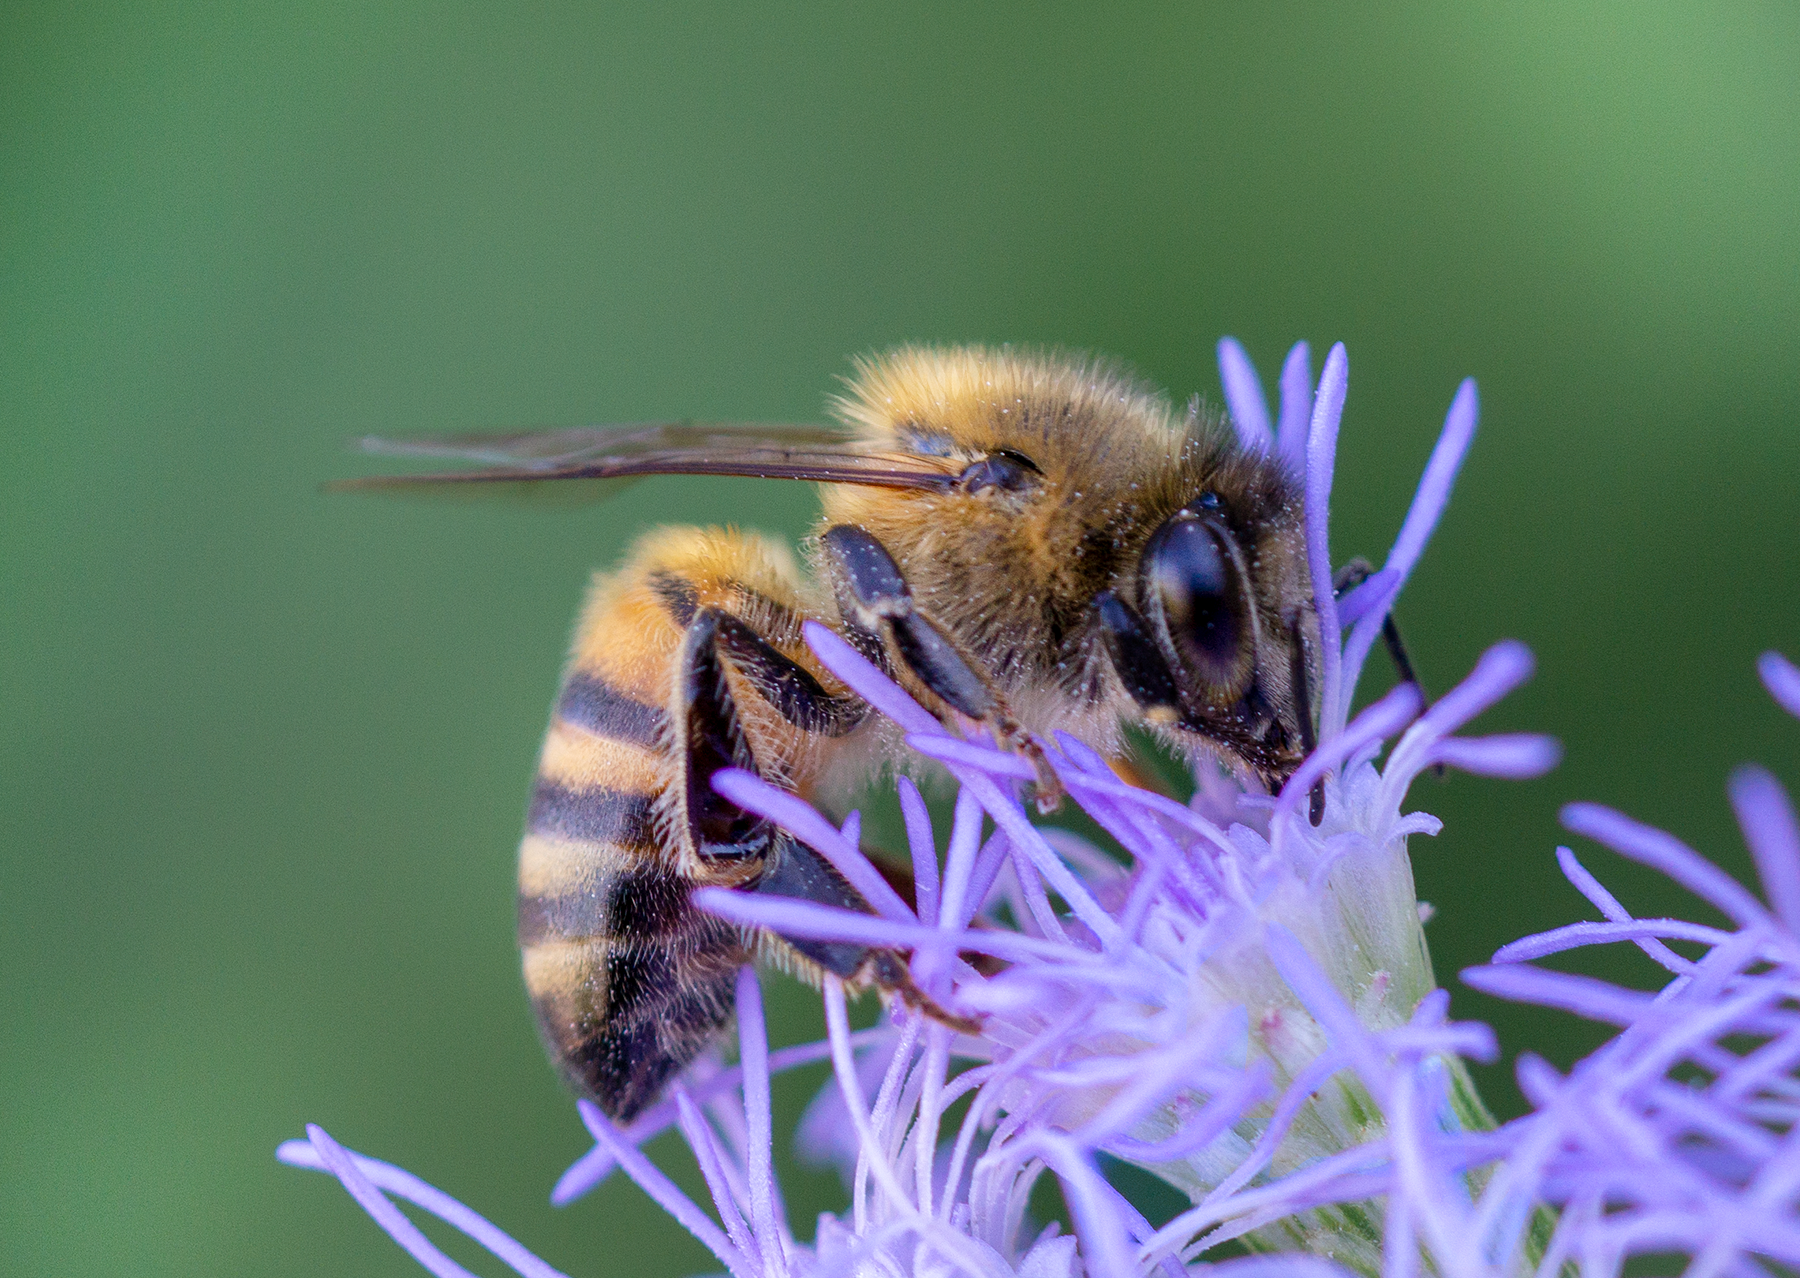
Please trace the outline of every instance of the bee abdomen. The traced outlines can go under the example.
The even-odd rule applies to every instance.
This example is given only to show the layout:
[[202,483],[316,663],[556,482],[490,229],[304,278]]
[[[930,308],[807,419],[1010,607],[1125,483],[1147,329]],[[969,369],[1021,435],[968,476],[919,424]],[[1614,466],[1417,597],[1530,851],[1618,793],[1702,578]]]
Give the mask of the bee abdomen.
[[694,1058],[731,1018],[734,973],[747,954],[738,928],[690,908],[691,883],[669,870],[659,845],[654,808],[667,776],[656,746],[663,713],[575,673],[565,687],[534,786],[519,862],[518,930],[525,982],[542,1036],[560,1070],[616,1120],[627,1121],[658,1095],[670,1076]]
[[702,608],[746,611],[783,634],[798,631],[797,601],[779,558],[754,539],[691,530],[665,530],[647,537],[626,569],[596,580],[578,627],[572,656],[540,760],[519,861],[518,926],[526,985],[542,1037],[561,1073],[616,1121],[628,1122],[657,1098],[670,1077],[693,1061],[732,1019],[736,971],[752,957],[750,938],[738,926],[694,909],[688,898],[696,882],[679,871],[691,855],[681,806],[688,766],[688,737],[672,719],[677,713],[688,628]]
[[527,820],[527,833],[617,849],[627,854],[651,852],[655,846],[653,806],[655,796],[599,786],[578,787],[540,775],[535,783]]
[[672,1073],[691,1061],[731,1018],[734,973],[747,954],[738,928],[688,907],[691,884],[660,868],[638,851],[602,844],[575,842],[534,830],[521,844],[519,923],[525,981],[545,1042],[564,1073],[615,1119],[626,1122],[654,1098]]
[[594,672],[578,669],[570,673],[558,701],[556,713],[561,720],[595,735],[647,748],[654,748],[662,738],[667,722],[666,712],[659,707],[634,699]]
[[527,948],[547,942],[594,939],[647,940],[676,936],[688,908],[686,898],[691,884],[618,849],[569,843],[535,833],[521,846],[521,888],[518,900],[519,942]]
[[[735,972],[749,956],[735,928],[707,916],[694,914],[692,931],[678,943],[620,938],[535,947],[526,951],[526,972],[542,1034],[561,1071],[616,1121],[628,1122],[659,1095],[666,1081],[703,1051],[732,1018]],[[533,970],[561,967],[567,959],[582,977],[577,988],[540,993]]]

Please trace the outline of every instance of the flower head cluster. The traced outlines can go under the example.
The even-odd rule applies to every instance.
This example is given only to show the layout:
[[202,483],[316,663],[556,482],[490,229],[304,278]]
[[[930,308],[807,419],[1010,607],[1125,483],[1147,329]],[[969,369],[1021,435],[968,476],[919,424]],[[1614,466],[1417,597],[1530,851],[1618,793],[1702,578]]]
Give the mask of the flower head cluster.
[[[1190,804],[1127,784],[1078,740],[1044,743],[1063,786],[1113,846],[1034,825],[1018,796],[1032,769],[973,733],[952,732],[829,630],[810,626],[807,639],[832,672],[903,729],[910,749],[944,767],[960,788],[943,839],[910,781],[899,783],[918,892],[909,907],[860,853],[852,823],[840,830],[798,799],[745,772],[720,775],[718,789],[820,851],[865,895],[873,914],[712,888],[694,894],[698,906],[752,927],[908,951],[915,982],[941,1003],[981,1018],[980,1034],[962,1034],[897,1005],[875,1029],[851,1032],[842,983],[825,979],[825,1042],[770,1051],[754,972],[739,976],[739,1062],[704,1061],[626,1128],[579,1104],[596,1147],[564,1174],[553,1197],[569,1202],[619,1167],[710,1248],[734,1278],[810,1275],[969,1275],[1062,1278],[1188,1273],[1229,1240],[1270,1255],[1226,1264],[1320,1273],[1554,1274],[1567,1264],[1610,1275],[1632,1254],[1684,1250],[1704,1273],[1747,1273],[1750,1256],[1800,1263],[1794,1111],[1800,1100],[1800,843],[1787,802],[1767,773],[1742,772],[1732,790],[1772,899],[1772,911],[1676,841],[1595,807],[1569,809],[1570,826],[1666,871],[1722,910],[1736,930],[1633,918],[1563,850],[1564,867],[1606,920],[1524,939],[1466,978],[1493,993],[1567,1008],[1626,1028],[1565,1078],[1527,1058],[1520,1076],[1538,1110],[1496,1131],[1462,1065],[1496,1053],[1486,1026],[1454,1023],[1432,973],[1405,843],[1440,823],[1401,809],[1410,783],[1427,766],[1522,778],[1554,765],[1555,745],[1537,736],[1455,734],[1530,674],[1531,656],[1517,643],[1490,648],[1464,682],[1427,709],[1410,683],[1351,716],[1358,671],[1445,504],[1476,419],[1474,385],[1462,386],[1387,564],[1343,600],[1333,598],[1326,513],[1348,362],[1334,347],[1315,392],[1304,345],[1288,358],[1275,428],[1248,360],[1231,341],[1220,345],[1226,395],[1245,448],[1278,449],[1305,478],[1307,535],[1324,646],[1320,745],[1276,796],[1206,764]],[[554,1272],[485,1221],[396,1168],[350,1154],[312,1127],[279,1151],[286,1162],[328,1169],[434,1274],[461,1274],[386,1197],[392,1193],[442,1216],[532,1278]],[[851,1203],[804,1244],[790,1232],[774,1172],[769,1077],[780,1068],[829,1058],[834,1080],[801,1128],[818,1152],[844,1161]],[[1523,964],[1564,948],[1620,940],[1636,943],[1672,977],[1660,994],[1647,995]],[[713,1199],[711,1213],[687,1197],[638,1148],[645,1138],[673,1124],[685,1135]],[[1146,1168],[1187,1194],[1191,1208],[1155,1226],[1106,1177],[1115,1160]],[[1037,1225],[1027,1200],[1045,1174],[1057,1180],[1070,1220]],[[1800,711],[1800,674],[1770,658],[1770,688]],[[1315,826],[1305,796],[1321,783],[1327,800]]]
[[[1751,764],[1732,776],[1729,793],[1769,904],[1672,836],[1597,804],[1570,804],[1561,815],[1566,828],[1663,873],[1718,912],[1726,926],[1633,917],[1565,847],[1556,850],[1565,875],[1603,917],[1522,939],[1498,951],[1493,965],[1463,972],[1465,982],[1502,997],[1560,1008],[1621,1030],[1564,1076],[1533,1055],[1520,1058],[1517,1078],[1537,1111],[1506,1129],[1506,1157],[1484,1196],[1485,1221],[1517,1214],[1529,1198],[1557,1205],[1561,1213],[1539,1269],[1547,1275],[1572,1262],[1585,1274],[1615,1275],[1631,1256],[1669,1252],[1690,1258],[1690,1275],[1763,1274],[1769,1261],[1789,1271],[1800,1265],[1800,824],[1786,792],[1769,772]],[[1588,945],[1634,944],[1665,977],[1659,989],[1648,991],[1525,965],[1527,961]],[[1764,684],[1780,705],[1800,718],[1800,669],[1772,651],[1758,662]]]

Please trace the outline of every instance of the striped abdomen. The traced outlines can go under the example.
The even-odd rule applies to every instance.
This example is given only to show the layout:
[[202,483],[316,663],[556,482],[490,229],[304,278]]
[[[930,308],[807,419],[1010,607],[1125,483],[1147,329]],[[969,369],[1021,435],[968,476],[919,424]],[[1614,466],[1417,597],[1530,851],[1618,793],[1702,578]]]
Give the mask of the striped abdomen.
[[670,529],[645,540],[633,565],[595,583],[577,631],[572,658],[543,749],[520,853],[518,921],[525,981],[545,1044],[565,1076],[616,1120],[627,1121],[655,1098],[669,1076],[690,1062],[730,1020],[735,972],[750,956],[740,929],[689,907],[688,894],[696,884],[676,813],[681,764],[669,722],[683,633],[697,602],[722,603],[747,575],[760,591],[792,592],[755,542],[736,537]]

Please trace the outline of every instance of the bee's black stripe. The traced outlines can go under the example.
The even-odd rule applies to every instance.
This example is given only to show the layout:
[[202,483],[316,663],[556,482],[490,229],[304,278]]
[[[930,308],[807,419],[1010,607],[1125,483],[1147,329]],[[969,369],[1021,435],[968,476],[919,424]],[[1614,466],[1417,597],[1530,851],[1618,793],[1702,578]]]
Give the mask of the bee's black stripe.
[[541,1030],[564,1074],[598,1101],[602,1109],[617,1121],[628,1122],[658,1097],[669,1078],[692,1061],[730,1020],[735,971],[750,958],[738,929],[722,920],[689,911],[684,925],[659,940],[593,940],[584,947],[591,977],[578,989],[555,993],[533,991],[533,1004]]
[[577,670],[569,675],[558,704],[557,713],[563,720],[597,735],[646,747],[657,746],[666,726],[667,716],[661,708],[645,704],[626,695],[595,674]]
[[662,945],[631,943],[616,944],[608,950],[605,968],[609,1018],[626,1025],[638,1019],[639,1012],[649,1010],[645,1004],[660,1007],[667,1002],[671,991],[677,988],[675,959]]
[[522,948],[547,942],[570,941],[592,938],[607,938],[612,932],[604,895],[597,893],[580,892],[558,896],[519,895],[517,905],[518,939]]
[[575,789],[541,778],[535,784],[526,826],[531,833],[590,842],[607,842],[630,848],[653,848],[655,840],[651,795],[618,791],[600,787]]
[[693,884],[658,869],[646,868],[611,877],[593,885],[583,885],[570,892],[547,895],[521,894],[518,901],[519,944],[529,946],[548,941],[565,941],[593,938],[629,940],[665,937],[677,931],[684,920],[691,918],[687,900]]
[[679,626],[685,629],[691,623],[698,608],[698,596],[692,586],[674,573],[667,570],[659,570],[649,574],[647,581],[649,587]]
[[628,1122],[658,1095],[666,1081],[689,1062],[669,1053],[662,1045],[655,1021],[644,1021],[629,1025],[611,1024],[594,1036],[577,1044],[569,1060],[580,1081],[599,1098],[601,1105],[617,1121]]
[[644,937],[665,935],[673,931],[688,915],[688,899],[693,885],[682,878],[651,867],[623,875],[613,882],[607,894],[607,909],[615,935]]

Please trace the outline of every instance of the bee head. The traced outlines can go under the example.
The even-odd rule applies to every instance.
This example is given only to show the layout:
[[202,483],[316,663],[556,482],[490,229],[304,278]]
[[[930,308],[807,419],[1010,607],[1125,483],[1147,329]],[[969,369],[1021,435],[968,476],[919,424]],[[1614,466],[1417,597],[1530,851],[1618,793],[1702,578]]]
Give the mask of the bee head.
[[1296,538],[1263,525],[1237,528],[1223,498],[1208,490],[1173,513],[1152,531],[1139,558],[1135,586],[1138,605],[1135,616],[1109,592],[1099,610],[1120,676],[1150,722],[1223,750],[1277,785],[1292,772],[1312,745],[1311,672],[1300,631],[1311,612],[1300,602]]

